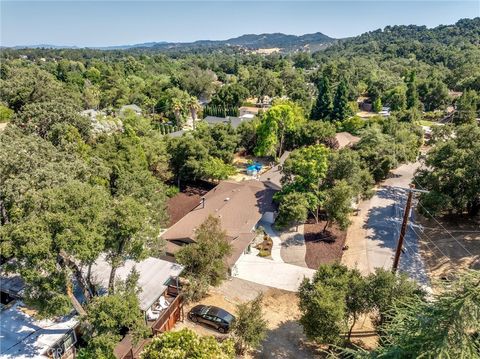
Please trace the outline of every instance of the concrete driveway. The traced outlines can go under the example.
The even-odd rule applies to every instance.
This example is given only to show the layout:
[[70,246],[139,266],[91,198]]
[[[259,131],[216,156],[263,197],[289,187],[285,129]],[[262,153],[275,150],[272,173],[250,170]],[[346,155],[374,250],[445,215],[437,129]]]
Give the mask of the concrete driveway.
[[277,262],[273,260],[260,257],[254,254],[243,254],[237,262],[233,271],[233,276],[256,283],[280,289],[291,291],[297,291],[299,286],[304,278],[312,278],[315,272],[315,270],[282,262]]
[[[359,206],[359,215],[352,218],[353,222],[347,233],[346,244],[350,248],[342,255],[342,263],[351,268],[356,268],[366,275],[374,272],[375,268],[391,269],[403,216],[407,193],[403,188],[408,188],[414,173],[421,163],[405,164],[391,172],[391,176],[377,187],[375,194],[371,199],[361,202]],[[406,273],[412,278],[424,285],[429,285],[424,264],[419,252],[418,238],[414,230],[415,221],[411,213],[409,225],[405,238],[403,252],[400,259],[399,270]]]

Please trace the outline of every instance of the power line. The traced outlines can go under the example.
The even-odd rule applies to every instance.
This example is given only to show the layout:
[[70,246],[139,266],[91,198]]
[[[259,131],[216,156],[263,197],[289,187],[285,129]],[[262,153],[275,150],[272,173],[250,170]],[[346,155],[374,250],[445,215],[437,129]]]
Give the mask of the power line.
[[419,202],[419,204],[435,221],[436,222],[461,246],[470,256],[474,256],[464,245],[447,230],[432,214],[423,206],[421,202]]
[[[421,201],[418,202],[418,203],[426,212],[431,218],[435,220],[435,222],[439,225],[466,251],[470,256],[474,256],[457,238],[450,233],[450,231],[445,228],[426,208],[422,205]],[[423,189],[423,188],[413,176],[413,178],[414,180],[417,185],[419,185],[419,187]]]

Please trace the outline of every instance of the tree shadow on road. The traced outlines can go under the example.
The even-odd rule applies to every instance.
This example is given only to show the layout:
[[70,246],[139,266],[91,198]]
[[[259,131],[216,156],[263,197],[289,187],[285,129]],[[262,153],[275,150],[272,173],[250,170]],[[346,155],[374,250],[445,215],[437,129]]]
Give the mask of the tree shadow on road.
[[373,207],[367,213],[367,220],[363,227],[370,232],[368,239],[376,242],[377,245],[381,248],[386,248],[395,249],[401,224],[404,208],[403,209],[406,195],[406,190],[384,186],[377,191],[376,196],[383,200],[387,200],[386,205]]

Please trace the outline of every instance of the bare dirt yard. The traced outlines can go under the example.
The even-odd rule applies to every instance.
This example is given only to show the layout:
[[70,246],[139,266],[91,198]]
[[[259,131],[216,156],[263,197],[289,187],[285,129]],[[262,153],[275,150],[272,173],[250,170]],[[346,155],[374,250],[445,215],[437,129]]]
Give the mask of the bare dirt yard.
[[304,226],[304,233],[306,248],[305,262],[309,268],[317,269],[320,264],[330,264],[341,260],[343,253],[342,247],[344,246],[346,237],[346,231],[341,231],[338,227],[334,226],[329,227],[324,233],[323,230],[325,224],[324,220],[317,223],[312,219],[309,219],[307,223]]
[[[247,358],[297,358],[301,359],[314,358],[323,358],[322,354],[313,347],[308,344],[298,321],[300,314],[298,306],[298,299],[295,293],[272,288],[236,278],[224,282],[219,288],[213,288],[207,297],[200,301],[201,304],[220,306],[235,315],[236,304],[254,299],[260,292],[264,293],[264,313],[268,323],[268,329],[267,336],[260,350],[243,357]],[[191,328],[196,332],[203,335],[214,335],[218,337],[223,337],[218,332],[202,325],[196,324],[185,318],[185,322],[176,324],[175,330],[179,330],[185,327]],[[192,306],[200,303],[192,303],[185,307],[185,316]]]
[[456,273],[460,270],[464,270],[469,268],[480,269],[480,225],[479,219],[471,220],[460,218],[446,218],[428,219],[419,214],[416,214],[416,222],[420,224],[422,229],[417,231],[420,235],[420,250],[421,254],[424,259],[429,275],[432,280],[448,278],[450,274]]
[[[296,293],[272,288],[237,278],[223,282],[219,287],[211,289],[207,297],[197,303],[192,303],[184,307],[185,318],[190,308],[198,304],[213,305],[221,307],[235,315],[236,305],[253,299],[260,293],[264,293],[264,315],[268,323],[267,336],[259,350],[245,355],[244,358],[252,359],[269,358],[285,358],[304,359],[327,358],[319,347],[307,340],[298,321],[300,317],[299,300]],[[369,317],[365,316],[359,319],[354,329],[352,338],[355,343],[365,348],[375,348],[377,337]],[[223,335],[214,330],[200,324],[195,324],[187,318],[182,322],[177,323],[174,330],[180,330],[187,327],[202,335],[213,335],[219,338],[227,338],[229,334]]]
[[259,175],[269,170],[271,167],[269,162],[262,158],[258,158],[250,155],[245,155],[238,153],[234,154],[233,166],[237,169],[237,173],[229,177],[230,180],[236,181],[240,182],[241,181],[254,179],[255,177],[247,174],[247,168],[250,162],[255,162],[260,163],[263,165],[262,169],[258,175]]

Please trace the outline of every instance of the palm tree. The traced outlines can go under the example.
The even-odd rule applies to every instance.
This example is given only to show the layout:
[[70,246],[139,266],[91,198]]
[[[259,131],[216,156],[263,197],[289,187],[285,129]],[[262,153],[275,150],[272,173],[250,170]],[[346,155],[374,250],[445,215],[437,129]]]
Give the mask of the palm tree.
[[189,109],[191,114],[193,126],[193,130],[195,130],[195,123],[197,116],[198,111],[201,109],[201,106],[198,100],[195,96],[191,96],[189,99],[188,106]]
[[171,109],[173,110],[176,121],[176,125],[179,126],[181,125],[181,113],[183,108],[183,104],[182,103],[179,99],[175,98],[173,98],[171,104]]

